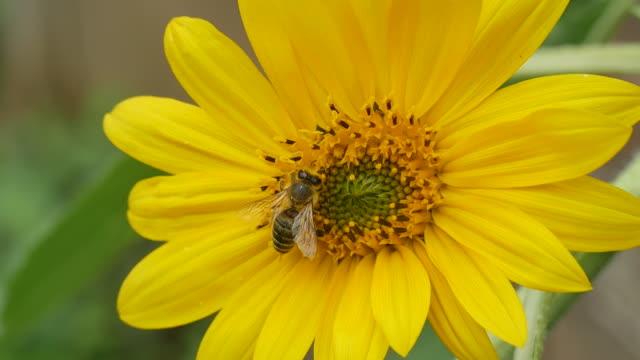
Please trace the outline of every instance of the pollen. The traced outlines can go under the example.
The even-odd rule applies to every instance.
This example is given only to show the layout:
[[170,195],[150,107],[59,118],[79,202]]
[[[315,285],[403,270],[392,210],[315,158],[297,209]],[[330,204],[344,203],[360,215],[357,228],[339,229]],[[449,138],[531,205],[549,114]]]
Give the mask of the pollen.
[[[315,132],[301,132],[298,138],[281,140],[296,155],[295,159],[281,159],[263,153],[263,158],[282,169],[285,175],[302,169],[316,173],[322,179],[322,183],[316,190],[313,209],[319,250],[328,252],[337,259],[353,256],[361,256],[380,251],[386,246],[405,243],[415,238],[422,239],[425,228],[432,220],[431,210],[441,203],[440,189],[442,184],[437,176],[439,163],[438,156],[434,150],[436,130],[423,124],[412,115],[402,116],[394,107],[390,98],[380,102],[374,101],[364,105],[358,118],[350,117],[340,111],[337,105],[331,103],[327,108],[327,116],[332,126],[325,128],[318,127]],[[290,176],[282,175],[281,179],[287,180]]]

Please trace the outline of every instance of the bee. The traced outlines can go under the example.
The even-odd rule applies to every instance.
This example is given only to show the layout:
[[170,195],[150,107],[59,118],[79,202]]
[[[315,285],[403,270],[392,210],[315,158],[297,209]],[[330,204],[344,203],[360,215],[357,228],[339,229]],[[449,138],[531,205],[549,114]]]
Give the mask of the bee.
[[291,174],[292,184],[279,192],[267,198],[253,203],[240,211],[240,217],[265,217],[271,210],[272,240],[274,249],[281,253],[288,253],[296,244],[306,258],[314,258],[317,250],[317,242],[316,233],[313,221],[313,205],[316,192],[315,188],[323,183],[319,177],[311,174],[304,170],[300,170],[296,176]]

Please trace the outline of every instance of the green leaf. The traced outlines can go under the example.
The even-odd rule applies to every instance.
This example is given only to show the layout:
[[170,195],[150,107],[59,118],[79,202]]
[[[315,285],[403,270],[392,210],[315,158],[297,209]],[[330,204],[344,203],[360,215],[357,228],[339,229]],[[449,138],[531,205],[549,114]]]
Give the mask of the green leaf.
[[140,179],[155,175],[159,172],[130,159],[119,156],[105,175],[99,177],[94,186],[76,201],[50,228],[24,260],[9,283],[6,304],[1,313],[0,327],[7,338],[19,336],[55,306],[67,300],[109,266],[112,262],[132,241],[135,235],[127,223],[126,218],[127,196],[134,183]]
[[632,14],[638,18],[640,18],[640,5],[634,5],[630,10],[631,14]]
[[588,31],[585,32],[584,43],[602,43],[611,39],[633,5],[633,0],[609,0],[607,5]]
[[575,73],[604,74],[640,74],[640,44],[636,43],[628,44],[591,45],[575,46],[566,46],[550,47],[541,49],[532,56],[514,76],[515,81],[535,77],[554,74]]
[[633,7],[633,0],[582,0],[570,2],[566,10],[543,45],[525,65],[509,80],[508,84],[539,76],[568,73],[623,74],[633,74],[638,72],[637,66],[638,60],[637,45],[596,46],[611,39],[628,13]]
[[581,0],[579,1],[571,1],[558,23],[545,42],[545,46],[551,46],[573,44],[605,42],[611,38],[624,18],[625,14],[633,0]]

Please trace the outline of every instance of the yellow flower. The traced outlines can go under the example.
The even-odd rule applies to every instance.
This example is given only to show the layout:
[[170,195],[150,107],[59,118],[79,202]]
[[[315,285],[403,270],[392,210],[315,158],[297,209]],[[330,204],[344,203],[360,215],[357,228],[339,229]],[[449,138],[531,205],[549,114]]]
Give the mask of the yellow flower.
[[[622,81],[594,75],[562,75],[535,79],[497,90],[541,44],[565,8],[568,0],[457,0],[453,1],[327,0],[289,1],[240,0],[240,9],[247,32],[266,77],[236,45],[206,21],[179,17],[169,23],[165,37],[166,56],[176,77],[198,106],[164,98],[140,97],[125,100],[104,118],[105,133],[116,146],[140,161],[172,174],[140,181],[130,195],[128,218],[133,228],[145,238],[166,242],[141,261],[126,278],[117,301],[122,320],[138,328],[168,328],[192,322],[219,311],[200,345],[198,359],[301,359],[313,343],[316,359],[382,359],[390,347],[406,356],[428,320],[447,347],[460,359],[497,359],[486,330],[519,347],[526,341],[525,316],[510,281],[545,291],[572,292],[590,290],[590,282],[569,251],[603,251],[627,249],[640,244],[640,200],[616,188],[586,175],[614,156],[629,138],[632,126],[640,117],[640,87]],[[282,229],[306,236],[318,249],[306,258],[297,246],[283,255],[273,249],[271,211],[261,201],[282,190],[284,195],[273,209],[277,216],[289,208],[296,210],[288,217],[316,230],[316,236],[285,224]],[[290,202],[292,182],[302,186],[316,196],[298,205]],[[302,169],[323,182],[316,187],[297,177]],[[309,223],[300,215],[310,202],[314,217]],[[249,219],[240,215],[247,207],[260,210]]]

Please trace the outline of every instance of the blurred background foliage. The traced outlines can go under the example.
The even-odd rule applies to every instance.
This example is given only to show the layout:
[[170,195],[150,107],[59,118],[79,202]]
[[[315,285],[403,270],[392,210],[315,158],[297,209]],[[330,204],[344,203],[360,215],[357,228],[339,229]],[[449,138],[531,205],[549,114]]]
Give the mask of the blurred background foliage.
[[[138,238],[125,223],[126,194],[136,180],[153,175],[155,171],[126,158],[108,143],[102,132],[102,116],[120,100],[136,94],[151,94],[186,99],[164,63],[161,44],[164,26],[172,16],[191,15],[209,19],[247,50],[248,46],[233,0],[168,2],[143,0],[103,2],[75,0],[47,1],[0,2],[0,115],[0,274],[0,359],[194,359],[199,341],[211,319],[180,328],[160,331],[141,331],[120,323],[115,308],[118,288],[130,268],[156,245]],[[624,40],[639,40],[638,23],[628,11],[631,1],[593,0],[574,0],[544,46],[607,42],[612,36]],[[410,358],[442,358],[448,353],[427,329]],[[609,168],[599,175],[611,179],[617,170]],[[640,357],[640,350],[630,355]],[[633,322],[640,324],[637,314]]]

